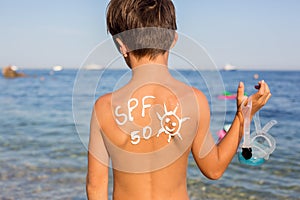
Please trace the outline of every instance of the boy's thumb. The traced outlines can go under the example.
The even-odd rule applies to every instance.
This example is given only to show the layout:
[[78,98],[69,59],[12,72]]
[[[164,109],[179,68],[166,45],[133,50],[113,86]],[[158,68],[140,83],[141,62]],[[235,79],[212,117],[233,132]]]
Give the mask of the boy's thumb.
[[242,82],[240,82],[237,90],[237,101],[239,107],[244,99],[244,83]]

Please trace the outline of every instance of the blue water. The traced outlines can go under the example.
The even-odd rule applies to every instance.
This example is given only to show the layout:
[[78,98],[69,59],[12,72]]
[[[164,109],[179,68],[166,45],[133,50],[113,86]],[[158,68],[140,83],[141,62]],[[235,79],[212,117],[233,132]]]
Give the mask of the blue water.
[[[86,71],[87,82],[81,82],[81,88],[77,90],[76,98],[82,100],[82,107],[75,108],[82,113],[82,118],[76,120],[76,126],[73,118],[72,105],[72,98],[73,86],[76,79],[77,70],[66,70],[52,74],[47,70],[24,70],[32,77],[16,79],[6,79],[0,76],[0,84],[1,88],[0,101],[0,199],[86,199],[85,190],[85,180],[87,160],[86,142],[88,136],[89,116],[91,107],[89,99],[90,83],[99,79],[99,71]],[[300,72],[252,71],[237,71],[233,72],[221,72],[225,88],[229,91],[234,93],[239,81],[244,81],[246,86],[246,92],[250,94],[254,92],[253,86],[257,81],[252,77],[256,73],[269,83],[273,97],[260,113],[262,125],[275,118],[279,123],[271,129],[270,134],[277,140],[277,147],[269,159],[261,166],[257,167],[241,165],[235,157],[228,169],[220,180],[216,181],[207,180],[200,172],[191,158],[188,171],[188,191],[191,199],[298,199],[300,195],[300,162],[299,135],[300,125],[299,121],[300,111]],[[129,71],[119,70],[109,70],[104,73],[96,90],[96,96],[109,92],[115,88],[116,83],[123,74]],[[192,85],[202,90],[209,96],[209,92],[203,80],[201,81],[194,71],[179,71]],[[235,101],[226,101],[226,123],[231,121],[235,112]]]

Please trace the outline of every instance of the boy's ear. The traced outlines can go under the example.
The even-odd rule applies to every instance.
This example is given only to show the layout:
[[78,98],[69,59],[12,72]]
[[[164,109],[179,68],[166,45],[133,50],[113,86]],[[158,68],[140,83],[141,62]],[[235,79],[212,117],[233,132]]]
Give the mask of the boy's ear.
[[120,49],[119,49],[121,53],[122,53],[124,57],[127,57],[127,54],[128,50],[125,44],[118,38],[116,38],[116,42],[118,43]]
[[178,39],[178,35],[177,32],[175,32],[174,39],[170,48],[171,50],[176,44]]

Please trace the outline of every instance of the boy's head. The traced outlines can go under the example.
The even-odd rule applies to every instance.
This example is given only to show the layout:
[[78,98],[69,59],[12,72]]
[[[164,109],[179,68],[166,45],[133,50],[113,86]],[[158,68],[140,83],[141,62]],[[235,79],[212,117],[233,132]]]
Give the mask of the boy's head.
[[[138,59],[147,56],[151,59],[154,59],[157,55],[165,53],[171,46],[174,40],[175,34],[175,30],[177,29],[175,12],[175,8],[171,0],[111,0],[107,9],[107,27],[112,36],[118,35],[117,37],[124,43],[132,54]],[[131,33],[129,34],[119,34],[126,31]],[[119,43],[114,38],[118,47]],[[150,29],[154,27],[159,29]]]

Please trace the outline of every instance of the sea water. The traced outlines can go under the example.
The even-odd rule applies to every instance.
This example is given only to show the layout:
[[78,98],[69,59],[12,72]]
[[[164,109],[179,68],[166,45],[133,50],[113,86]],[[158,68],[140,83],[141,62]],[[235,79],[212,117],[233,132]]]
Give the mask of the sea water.
[[[30,77],[15,79],[7,79],[0,77],[0,171],[0,199],[86,199],[85,188],[85,182],[87,163],[87,152],[86,145],[92,102],[86,101],[90,85],[89,80],[95,80],[100,83],[95,88],[95,98],[116,88],[116,83],[129,70],[108,70],[104,73],[99,71],[86,71],[87,82],[80,81],[81,87],[76,94],[82,102],[83,107],[77,108],[76,112],[83,112],[81,120],[74,121],[72,109],[72,96],[77,70],[65,70],[58,72],[52,72],[48,70],[24,70]],[[259,114],[263,125],[272,119],[276,119],[279,123],[271,129],[270,134],[277,140],[277,147],[269,159],[262,165],[257,167],[241,165],[236,156],[221,179],[216,181],[209,180],[202,175],[191,156],[188,169],[188,192],[191,199],[298,199],[300,195],[300,150],[299,145],[300,117],[300,71],[235,71],[231,72],[220,72],[225,89],[230,92],[235,93],[239,81],[244,81],[247,93],[252,94],[256,90],[252,87],[259,81],[254,79],[252,75],[257,74],[269,84],[273,96]],[[209,92],[209,86],[205,85],[205,81],[199,79],[195,71],[184,70],[176,72],[185,77],[191,85],[204,91],[209,100],[217,97]],[[235,100],[226,100],[226,123],[230,123],[235,113]],[[98,75],[102,75],[101,80]]]

